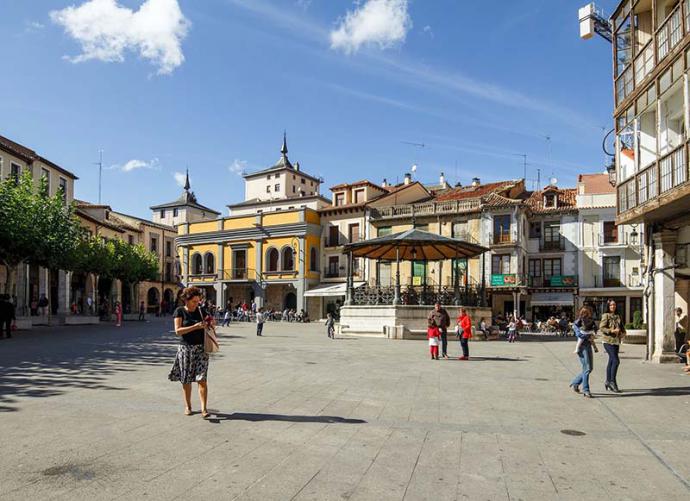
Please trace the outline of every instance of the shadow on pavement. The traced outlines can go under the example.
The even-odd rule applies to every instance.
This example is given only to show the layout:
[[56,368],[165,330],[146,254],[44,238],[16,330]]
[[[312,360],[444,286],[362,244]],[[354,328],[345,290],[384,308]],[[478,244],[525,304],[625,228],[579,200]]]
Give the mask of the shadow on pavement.
[[[105,384],[108,378],[115,373],[134,371],[145,367],[172,365],[177,349],[177,340],[167,333],[161,333],[162,329],[148,332],[108,329],[76,329],[72,332],[54,328],[49,330],[16,336],[11,350],[0,352],[0,413],[18,411],[18,399],[27,397],[34,398],[50,397],[65,393],[68,389],[117,390],[126,389]],[[9,343],[2,346],[2,349],[10,348]]]
[[483,361],[518,362],[525,362],[526,360],[519,358],[494,357],[474,356],[470,355],[469,360],[460,360],[456,357],[449,358],[447,361],[464,362]]
[[332,416],[285,415],[277,414],[243,413],[237,413],[229,414],[219,413],[211,411],[211,417],[206,420],[215,423],[219,423],[222,421],[234,421],[238,420],[255,422],[270,421],[277,421],[303,423],[352,424],[363,424],[367,421],[360,419],[355,419]]
[[690,395],[690,387],[663,387],[661,388],[637,389],[623,389],[622,393],[614,394],[605,393],[596,395],[600,398],[611,398],[653,396],[686,396]]

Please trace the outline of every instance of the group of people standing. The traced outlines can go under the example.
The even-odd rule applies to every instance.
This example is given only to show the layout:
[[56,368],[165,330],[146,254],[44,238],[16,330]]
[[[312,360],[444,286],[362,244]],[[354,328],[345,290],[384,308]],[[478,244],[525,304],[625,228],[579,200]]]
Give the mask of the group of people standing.
[[581,393],[588,398],[592,398],[589,379],[593,368],[593,352],[598,351],[595,341],[597,326],[602,335],[602,343],[608,357],[606,370],[605,389],[617,393],[621,392],[618,386],[617,377],[620,361],[619,352],[621,342],[625,335],[625,328],[620,316],[616,312],[616,301],[610,300],[607,304],[607,311],[603,314],[598,326],[594,320],[592,310],[587,306],[581,308],[573,325],[573,329],[576,336],[578,338],[575,351],[581,364],[582,370],[569,384],[575,393]]
[[[439,360],[440,357],[448,360],[448,337],[447,339],[448,328],[451,323],[450,317],[447,311],[441,304],[437,302],[427,318],[427,336],[432,360]],[[472,322],[465,308],[461,307],[458,311],[458,315],[456,319],[456,335],[459,339],[462,351],[459,360],[469,360],[469,340],[472,336]],[[439,346],[442,352],[439,355]]]

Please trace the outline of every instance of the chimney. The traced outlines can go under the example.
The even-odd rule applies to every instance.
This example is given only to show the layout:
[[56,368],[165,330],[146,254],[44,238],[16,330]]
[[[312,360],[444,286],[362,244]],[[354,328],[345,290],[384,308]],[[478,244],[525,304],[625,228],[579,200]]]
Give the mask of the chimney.
[[404,180],[404,185],[409,185],[411,182],[411,174],[409,173],[405,173]]
[[388,179],[384,178],[382,183],[381,186],[385,188],[388,186],[387,180]]
[[446,183],[444,174],[442,171],[440,174],[439,183],[441,186],[445,188],[446,187]]
[[481,184],[480,182],[480,178],[476,177],[472,179],[472,186],[475,187],[479,186]]

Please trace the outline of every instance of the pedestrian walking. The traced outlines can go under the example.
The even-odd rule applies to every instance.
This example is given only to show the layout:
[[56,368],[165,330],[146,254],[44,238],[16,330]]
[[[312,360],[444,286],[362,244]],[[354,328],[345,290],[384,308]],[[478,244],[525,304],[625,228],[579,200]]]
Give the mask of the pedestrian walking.
[[10,297],[7,295],[0,295],[0,339],[7,338],[12,338],[12,330],[16,327],[15,323],[16,319],[15,312],[15,305],[10,301]]
[[510,322],[508,324],[508,342],[511,343],[515,342],[515,341],[517,337],[517,322],[513,319],[511,318]]
[[608,362],[607,366],[605,388],[616,393],[621,393],[617,384],[617,374],[620,363],[619,352],[621,340],[625,335],[625,330],[620,317],[616,312],[616,302],[612,300],[608,300],[608,311],[602,315],[599,328],[603,335],[602,342],[608,356]]
[[676,348],[676,353],[679,353],[686,341],[688,328],[688,319],[687,315],[683,314],[682,308],[678,307],[676,310],[675,334]]
[[259,308],[256,314],[257,334],[257,336],[262,336],[262,332],[265,321],[265,316],[263,308]]
[[146,310],[144,301],[140,301],[139,307],[139,311],[138,320],[140,321],[144,321],[145,319],[145,312]]
[[571,382],[570,386],[576,393],[580,393],[580,385],[582,385],[582,392],[584,397],[593,398],[590,391],[589,378],[593,368],[593,353],[592,342],[594,335],[593,331],[585,329],[594,328],[593,322],[590,323],[592,314],[588,307],[583,307],[579,313],[579,317],[573,325],[573,330],[578,340],[579,350],[577,354],[580,361],[582,370]]
[[472,331],[471,320],[464,307],[459,309],[459,314],[457,318],[458,332],[462,352],[462,356],[459,357],[459,360],[469,360],[469,340],[472,336]]
[[121,303],[118,300],[115,305],[116,325],[116,327],[121,327],[122,322],[123,312]]
[[328,312],[325,325],[326,327],[328,337],[333,340],[334,338],[334,331],[335,333],[334,326],[335,322],[332,314]]
[[433,309],[428,316],[428,320],[433,320],[435,325],[438,329],[440,334],[441,354],[444,358],[448,359],[447,352],[447,329],[450,325],[450,317],[447,311],[441,306],[440,302],[436,302]]
[[[209,416],[207,408],[208,389],[207,380],[209,361],[209,357],[204,348],[204,340],[206,323],[199,304],[202,297],[201,289],[194,287],[184,288],[181,297],[185,305],[177,308],[173,314],[175,333],[180,339],[176,357],[168,377],[169,381],[178,381],[182,383],[185,408],[184,415],[192,415],[191,395],[192,383],[197,382],[201,408],[201,413],[204,418]],[[209,323],[213,324],[212,318]]]
[[[588,337],[594,352],[598,353],[598,349],[596,345],[595,337],[596,333],[596,325],[592,317],[592,312],[590,308],[585,306],[579,311],[577,320],[579,329]],[[583,337],[577,337],[576,347],[574,351],[575,355],[579,353],[583,342]]]
[[429,315],[428,322],[428,331],[427,329],[428,342],[430,349],[431,360],[439,360],[440,329],[438,327],[436,323],[436,319]]
[[226,308],[224,313],[222,325],[224,327],[229,325],[232,317],[232,313],[230,308]]
[[42,293],[39,298],[38,303],[38,310],[41,317],[42,317],[46,316],[47,312],[47,308],[49,304],[49,302],[45,294],[43,293]]

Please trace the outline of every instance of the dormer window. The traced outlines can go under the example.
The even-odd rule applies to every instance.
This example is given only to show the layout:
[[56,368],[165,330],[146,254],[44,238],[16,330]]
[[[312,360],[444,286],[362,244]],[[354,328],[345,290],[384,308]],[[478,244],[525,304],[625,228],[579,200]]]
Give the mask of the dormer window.
[[335,201],[334,205],[337,206],[341,206],[345,204],[345,193],[341,193],[336,193],[335,196]]
[[551,193],[547,193],[549,194],[544,195],[544,207],[547,208],[556,208],[557,206],[557,198],[556,194]]
[[105,213],[105,219],[108,220],[109,220],[109,213],[107,210]]

